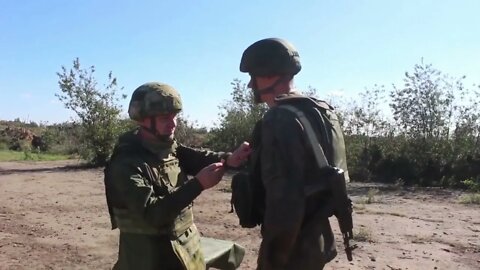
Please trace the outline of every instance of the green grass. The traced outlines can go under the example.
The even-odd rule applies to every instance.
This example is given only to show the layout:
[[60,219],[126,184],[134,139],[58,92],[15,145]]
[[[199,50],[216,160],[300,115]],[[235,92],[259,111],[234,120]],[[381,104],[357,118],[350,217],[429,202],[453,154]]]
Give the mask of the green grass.
[[473,193],[471,194],[467,194],[463,195],[459,198],[459,202],[463,204],[480,204],[480,193]]
[[18,151],[4,150],[0,150],[0,161],[45,161],[66,160],[71,158],[71,157],[67,155],[54,154],[38,153],[34,153],[26,151],[24,152]]

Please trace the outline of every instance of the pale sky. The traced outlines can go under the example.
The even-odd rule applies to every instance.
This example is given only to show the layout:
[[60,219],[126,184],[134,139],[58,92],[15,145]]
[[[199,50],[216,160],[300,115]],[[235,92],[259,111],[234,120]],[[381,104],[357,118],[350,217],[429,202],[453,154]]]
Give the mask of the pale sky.
[[466,75],[467,86],[480,83],[480,0],[375,0],[283,1],[279,0],[251,1],[201,0],[192,1],[156,0],[149,1],[49,0],[0,0],[0,120],[12,120],[18,116],[21,120],[52,123],[67,121],[73,116],[53,95],[59,93],[57,73],[61,66],[71,67],[73,59],[78,56],[83,67],[95,65],[97,82],[103,84],[111,70],[129,98],[121,103],[125,111],[132,91],[138,86],[149,81],[160,81],[174,86],[183,98],[185,116],[209,128],[218,121],[219,105],[230,99],[231,88],[230,83],[236,77],[247,83],[249,77],[238,70],[240,58],[244,49],[257,40],[270,37],[286,38],[298,48],[303,68],[295,80],[297,88],[305,91],[309,85],[317,89],[320,97],[339,92],[347,98],[355,96],[360,91],[375,84],[401,85],[405,71],[410,71],[422,58],[436,68],[455,77]]

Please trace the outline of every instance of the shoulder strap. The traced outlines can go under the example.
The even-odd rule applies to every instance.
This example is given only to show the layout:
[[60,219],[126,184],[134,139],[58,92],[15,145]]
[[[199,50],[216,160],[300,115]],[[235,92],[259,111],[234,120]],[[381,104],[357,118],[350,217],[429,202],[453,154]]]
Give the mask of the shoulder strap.
[[283,108],[288,110],[296,114],[299,120],[303,126],[305,130],[308,140],[311,146],[317,163],[320,169],[326,167],[330,167],[324,152],[321,146],[317,140],[316,141],[316,136],[311,125],[309,121],[302,111],[291,105],[285,104],[281,104],[283,105],[279,105],[279,108]]
[[334,109],[331,105],[326,102],[322,100],[314,100],[318,106],[326,110],[333,111],[331,110],[335,110]]

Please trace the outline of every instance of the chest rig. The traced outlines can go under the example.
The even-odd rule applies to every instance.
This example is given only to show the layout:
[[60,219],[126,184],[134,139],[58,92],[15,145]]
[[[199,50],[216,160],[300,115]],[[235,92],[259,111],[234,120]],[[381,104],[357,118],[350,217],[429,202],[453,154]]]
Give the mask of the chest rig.
[[[133,147],[134,151],[130,145],[118,150],[118,152],[128,153],[129,157],[138,167],[145,182],[145,185],[151,187],[152,191],[150,196],[154,196],[163,199],[185,184],[187,177],[182,171],[179,165],[179,160],[175,155],[175,151],[167,151],[162,154],[156,155],[146,150],[138,151],[139,147]],[[112,229],[117,227],[123,232],[156,235],[163,235],[168,236],[173,239],[176,239],[187,231],[193,224],[193,220],[192,203],[180,211],[173,221],[169,222],[167,221],[160,227],[154,226],[147,222],[141,215],[131,213],[126,207],[119,204],[112,203],[108,206],[112,208]],[[122,201],[119,197],[117,201]]]
[[[155,159],[151,159],[147,162],[144,163],[142,170],[145,170],[146,179],[152,187],[155,195],[162,198],[170,194],[183,185],[184,185],[188,178],[182,171],[179,165],[179,160],[172,152],[162,157],[158,157]],[[176,238],[184,233],[193,223],[192,203],[190,205],[183,209],[175,219],[172,224],[170,224],[161,229],[163,231]]]

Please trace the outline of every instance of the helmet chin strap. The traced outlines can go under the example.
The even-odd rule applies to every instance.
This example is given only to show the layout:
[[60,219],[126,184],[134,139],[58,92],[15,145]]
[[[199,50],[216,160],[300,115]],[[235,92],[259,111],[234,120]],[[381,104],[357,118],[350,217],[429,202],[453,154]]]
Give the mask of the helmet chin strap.
[[256,79],[253,80],[253,85],[254,100],[257,104],[262,102],[261,100],[261,96],[267,94],[273,93],[274,92],[276,87],[281,83],[289,81],[291,78],[291,76],[282,76],[277,80],[275,81],[272,85],[262,89],[258,89],[257,86]]
[[157,139],[162,142],[168,142],[173,141],[170,137],[169,135],[162,135],[158,133],[156,126],[156,122],[154,117],[149,117],[150,121],[150,127],[140,126],[149,133],[151,134]]

